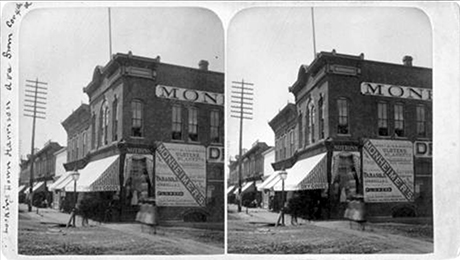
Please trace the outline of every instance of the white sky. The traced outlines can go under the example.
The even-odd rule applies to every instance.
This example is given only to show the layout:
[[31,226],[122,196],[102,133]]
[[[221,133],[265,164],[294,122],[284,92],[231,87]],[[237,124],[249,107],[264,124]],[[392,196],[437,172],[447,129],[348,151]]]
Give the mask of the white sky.
[[[231,81],[241,81],[241,79],[254,84],[254,101],[253,120],[244,120],[243,148],[250,148],[256,140],[262,141],[274,146],[274,135],[268,123],[289,101],[294,103],[294,96],[287,90],[296,80],[300,64],[310,64],[313,60],[313,45],[311,9],[299,7],[289,8],[278,7],[276,8],[260,8],[246,9],[233,18],[228,28],[227,85],[231,86]],[[431,25],[427,16],[420,9],[410,8],[367,8],[345,7],[338,8],[328,7],[316,7],[314,11],[317,52],[325,51],[329,52],[335,49],[339,53],[357,55],[364,53],[365,59],[402,64],[403,55],[412,55],[414,66],[432,67]],[[227,114],[228,133],[227,138],[227,155],[233,157],[238,154],[239,141],[239,120]],[[227,98],[232,89],[227,88]]]
[[[91,81],[94,69],[98,65],[105,65],[109,60],[108,8],[98,7],[74,8],[37,9],[30,11],[21,22],[19,49],[20,56],[19,65],[19,82],[22,89],[27,79],[48,82],[47,120],[37,120],[35,148],[40,148],[50,139],[66,146],[66,132],[60,123],[83,103],[88,103],[88,98],[82,89]],[[154,58],[160,54],[162,62],[197,68],[199,60],[204,59],[210,61],[209,70],[224,72],[224,31],[221,21],[214,13],[205,9],[191,8],[169,8],[165,7],[151,8],[133,8],[111,7],[112,33],[112,53],[126,53],[131,50],[136,55]],[[20,116],[20,155],[31,153],[31,138],[32,118]],[[23,110],[24,94],[21,90],[19,111]]]

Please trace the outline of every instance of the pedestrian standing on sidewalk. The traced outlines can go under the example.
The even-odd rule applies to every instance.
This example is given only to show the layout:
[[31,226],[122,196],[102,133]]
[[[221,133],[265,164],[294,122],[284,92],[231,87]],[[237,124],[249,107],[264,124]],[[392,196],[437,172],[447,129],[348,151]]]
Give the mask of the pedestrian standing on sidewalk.
[[294,197],[289,200],[288,208],[291,215],[291,225],[295,225],[294,226],[298,224],[298,218],[300,207],[299,209],[300,204],[299,202],[299,198],[296,193],[294,196]]

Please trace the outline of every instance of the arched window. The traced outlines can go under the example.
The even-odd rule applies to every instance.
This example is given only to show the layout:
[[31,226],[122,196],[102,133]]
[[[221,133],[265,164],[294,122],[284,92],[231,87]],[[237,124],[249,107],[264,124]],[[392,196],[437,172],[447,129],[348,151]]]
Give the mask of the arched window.
[[98,143],[100,147],[101,146],[107,144],[108,142],[107,138],[108,124],[109,109],[108,108],[107,101],[104,100],[102,104],[100,109],[99,126],[99,135],[98,133],[99,141]]
[[318,102],[319,124],[319,139],[323,139],[325,138],[324,123],[324,102],[322,94]]
[[305,129],[304,134],[305,146],[309,144],[310,142],[310,113],[308,105],[307,105],[306,109],[305,118]]
[[131,103],[131,123],[132,121],[131,128],[131,136],[136,137],[142,137],[143,135],[143,130],[142,132],[143,124],[143,103],[139,100],[133,100]]
[[118,140],[117,131],[118,133],[118,100],[116,96],[115,95],[112,105],[112,141],[114,141]]
[[96,115],[93,113],[91,120],[91,149],[94,149],[96,145]]
[[315,116],[316,111],[315,110],[315,105],[314,107],[313,102],[311,102],[310,107],[310,122],[310,142],[313,143],[315,142]]

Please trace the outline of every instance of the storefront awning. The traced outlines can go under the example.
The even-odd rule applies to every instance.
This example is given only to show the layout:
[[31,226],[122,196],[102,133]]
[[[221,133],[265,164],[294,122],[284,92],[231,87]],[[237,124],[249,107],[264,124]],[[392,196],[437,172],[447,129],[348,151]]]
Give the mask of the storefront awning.
[[[286,170],[288,174],[285,181],[285,185],[284,190],[287,191],[306,190],[319,189],[323,189],[327,188],[326,161],[326,152],[318,155],[299,161],[291,168]],[[274,191],[282,191],[282,182],[278,182],[274,187]]]
[[[119,155],[109,157],[91,162],[84,168],[78,171],[80,176],[76,184],[76,192],[86,192],[109,191],[119,191]],[[67,192],[74,192],[74,182],[72,181],[66,185],[64,189]]]
[[257,187],[257,188],[259,191],[268,190],[272,188],[274,188],[272,187],[281,180],[279,174],[280,173],[273,173],[265,180],[264,180],[262,184]]
[[233,192],[236,186],[234,185],[227,187],[227,191],[226,194],[229,194]]
[[246,183],[242,188],[242,193],[254,191],[255,189],[255,185],[253,181]]
[[[241,188],[241,192],[242,194],[246,192],[254,191],[255,189],[254,181],[249,181],[251,182],[246,182],[242,183]],[[237,185],[233,193],[233,194],[237,195],[239,191],[239,187]]]
[[[45,182],[43,181],[39,181],[41,182],[35,182],[33,187],[32,189],[34,193],[36,192],[43,191],[45,187]],[[30,191],[30,189],[26,189],[25,193],[28,194]]]
[[71,172],[66,172],[66,173],[60,176],[53,184],[49,186],[49,190],[52,191],[57,190],[61,190],[72,181]]
[[27,187],[27,185],[22,185],[18,187],[18,193],[20,193],[25,192],[25,191]]

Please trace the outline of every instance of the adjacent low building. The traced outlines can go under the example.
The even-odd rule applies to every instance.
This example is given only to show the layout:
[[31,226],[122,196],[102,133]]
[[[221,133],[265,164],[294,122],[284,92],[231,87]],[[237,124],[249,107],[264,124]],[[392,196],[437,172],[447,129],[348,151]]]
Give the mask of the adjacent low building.
[[[231,162],[229,166],[230,170],[228,186],[232,188],[228,191],[230,194],[230,201],[233,201],[233,197],[237,197],[237,193],[241,197],[243,206],[247,206],[252,203],[252,206],[260,206],[263,201],[262,193],[256,187],[262,183],[264,176],[264,152],[272,148],[264,142],[256,141],[249,150],[245,150],[243,154],[234,161]],[[240,162],[241,164],[241,176],[239,166]]]

